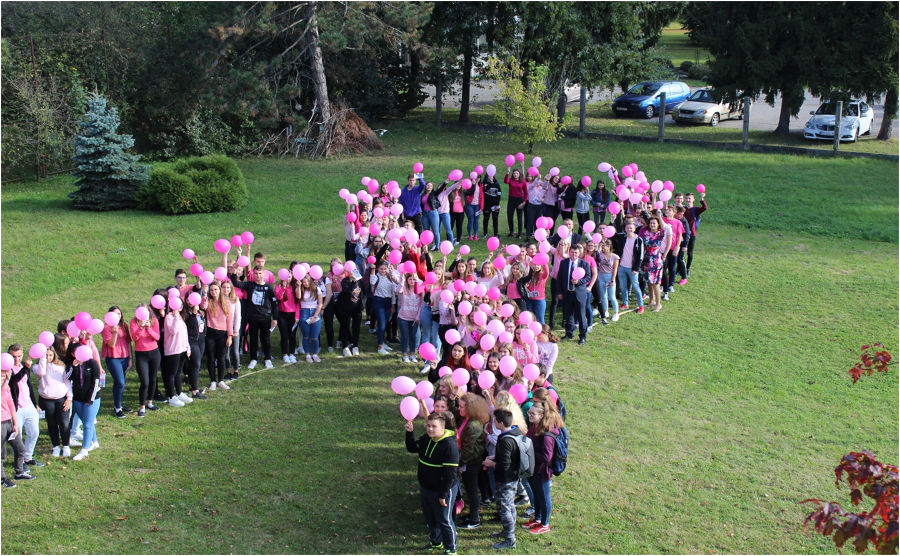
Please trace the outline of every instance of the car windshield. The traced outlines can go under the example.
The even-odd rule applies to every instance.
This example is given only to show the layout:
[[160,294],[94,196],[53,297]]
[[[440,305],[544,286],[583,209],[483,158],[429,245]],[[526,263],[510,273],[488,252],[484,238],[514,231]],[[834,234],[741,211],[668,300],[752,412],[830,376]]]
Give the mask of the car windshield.
[[715,101],[709,90],[702,89],[696,91],[689,96],[687,100],[708,103],[715,103]]
[[[834,115],[836,110],[836,102],[828,102],[824,103],[817,109],[816,114],[819,115]],[[858,116],[858,104],[852,104],[844,103],[842,114],[844,116]]]
[[648,96],[653,94],[659,89],[659,85],[655,83],[641,83],[631,88],[628,92],[630,94],[644,96]]

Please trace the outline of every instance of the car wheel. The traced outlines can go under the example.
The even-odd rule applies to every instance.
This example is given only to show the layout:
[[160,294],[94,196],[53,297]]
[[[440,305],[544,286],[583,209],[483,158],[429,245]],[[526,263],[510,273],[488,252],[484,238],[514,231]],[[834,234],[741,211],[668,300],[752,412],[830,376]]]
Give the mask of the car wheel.
[[720,117],[719,113],[714,113],[711,118],[709,125],[712,127],[716,127],[719,123]]
[[645,109],[644,115],[646,119],[652,119],[655,115],[655,108],[651,105]]

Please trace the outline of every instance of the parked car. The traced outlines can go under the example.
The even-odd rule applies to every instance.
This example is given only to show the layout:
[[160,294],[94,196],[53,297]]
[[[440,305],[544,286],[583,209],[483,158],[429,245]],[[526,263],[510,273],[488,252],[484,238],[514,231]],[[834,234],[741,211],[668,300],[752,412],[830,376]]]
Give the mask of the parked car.
[[[872,131],[874,116],[874,112],[865,101],[857,99],[852,99],[843,105],[840,136],[840,141],[856,141],[860,135],[868,135]],[[836,101],[826,101],[815,111],[809,113],[814,116],[808,121],[804,130],[804,139],[817,139],[834,140]]]
[[713,96],[711,88],[703,88],[695,91],[681,104],[672,111],[673,119],[678,123],[699,123],[717,126],[720,120],[735,118],[739,119],[743,118],[743,107],[741,102],[732,108],[728,102],[717,102]]
[[665,113],[671,112],[677,106],[686,100],[690,93],[688,85],[682,82],[670,81],[649,81],[636,84],[624,94],[616,98],[611,105],[614,116],[635,115],[651,118],[658,114],[660,107],[660,94],[665,91],[666,97]]

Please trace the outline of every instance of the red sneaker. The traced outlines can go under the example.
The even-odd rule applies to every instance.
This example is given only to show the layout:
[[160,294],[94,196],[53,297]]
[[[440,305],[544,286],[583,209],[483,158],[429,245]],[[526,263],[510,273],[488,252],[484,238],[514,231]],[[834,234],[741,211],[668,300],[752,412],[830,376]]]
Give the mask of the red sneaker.
[[541,523],[533,518],[521,525],[525,529],[530,529],[536,526],[537,525],[541,525],[539,524]]
[[626,304],[619,306],[620,310],[627,310],[629,309],[629,305]]
[[637,308],[637,314],[643,314],[644,312],[644,307],[642,306]]
[[531,529],[529,529],[529,533],[534,534],[542,534],[550,531],[551,529],[549,525],[543,525],[539,523]]

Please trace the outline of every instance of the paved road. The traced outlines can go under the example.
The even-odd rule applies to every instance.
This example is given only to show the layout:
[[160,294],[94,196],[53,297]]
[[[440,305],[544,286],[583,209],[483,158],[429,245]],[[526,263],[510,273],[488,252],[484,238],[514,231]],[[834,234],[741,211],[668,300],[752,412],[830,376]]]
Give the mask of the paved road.
[[[774,106],[770,106],[761,99],[752,104],[750,129],[772,131],[777,127],[780,110],[780,96],[778,96]],[[811,117],[809,113],[817,109],[822,101],[808,93],[798,116],[791,119],[790,128],[792,132],[802,133],[806,123]],[[492,103],[496,93],[492,82],[484,81],[479,83],[473,83],[471,89],[471,105],[476,108]],[[604,100],[610,100],[621,94],[621,90],[617,88],[612,91],[598,89],[591,92],[587,102],[598,102]],[[880,127],[884,109],[882,98],[872,106],[875,114],[873,125],[873,134],[877,134]],[[460,97],[458,93],[453,95],[444,95],[443,102],[444,107],[458,108]],[[434,91],[433,87],[426,87],[425,92],[429,95],[423,105],[427,107],[435,107]],[[720,126],[724,128],[742,128],[743,124],[740,120],[721,121]],[[569,110],[575,109],[577,115],[578,90],[574,89],[570,95]],[[898,138],[898,128],[900,121],[896,120],[893,123],[893,135]],[[658,124],[655,120],[644,120],[648,126],[654,127]],[[667,116],[667,124],[674,124],[671,116]]]

